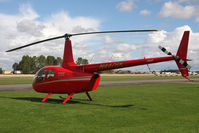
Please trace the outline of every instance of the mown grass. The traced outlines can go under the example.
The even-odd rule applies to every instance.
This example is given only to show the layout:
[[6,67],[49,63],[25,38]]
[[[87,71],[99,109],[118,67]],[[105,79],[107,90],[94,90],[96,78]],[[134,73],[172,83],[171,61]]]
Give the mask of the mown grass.
[[[101,76],[101,81],[115,81],[130,80],[154,80],[169,79],[183,79],[183,77],[179,76],[164,77],[154,76]],[[33,80],[33,77],[0,77],[0,85],[13,84],[31,84]],[[199,78],[199,76],[190,76],[190,78]]]
[[82,93],[74,95],[72,100],[68,103],[64,105],[61,104],[62,100],[57,97],[60,95],[53,95],[44,103],[40,102],[45,95],[41,93],[37,93],[33,91],[25,91],[3,92],[0,93],[0,132],[5,133],[39,133],[37,132],[46,133],[56,133],[54,132],[64,133],[68,132],[73,133],[133,133],[131,132],[140,133],[199,133],[199,96],[198,98],[199,90],[199,84],[187,83],[169,83],[167,84],[155,84],[126,86],[104,87],[100,87],[95,91],[90,93],[94,100],[93,102],[88,101],[86,95]]
[[[114,81],[129,80],[156,80],[171,79],[185,79],[181,76],[172,76],[162,77],[153,75],[151,76],[152,75],[148,76],[145,75],[141,76],[103,76],[101,77],[101,81]],[[199,76],[190,76],[190,78],[199,78]]]

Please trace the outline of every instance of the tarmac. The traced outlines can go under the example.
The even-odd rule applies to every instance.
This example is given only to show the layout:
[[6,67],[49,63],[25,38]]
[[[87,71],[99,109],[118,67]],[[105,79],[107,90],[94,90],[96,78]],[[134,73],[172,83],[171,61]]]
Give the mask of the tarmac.
[[[149,84],[170,83],[199,83],[199,79],[193,79],[193,82],[191,82],[185,79],[166,79],[162,80],[137,80],[121,81],[101,81],[99,85],[99,87],[114,86],[121,86],[128,85],[145,84]],[[0,92],[7,91],[15,91],[28,90],[32,90],[32,84],[17,84],[13,85],[0,85]]]

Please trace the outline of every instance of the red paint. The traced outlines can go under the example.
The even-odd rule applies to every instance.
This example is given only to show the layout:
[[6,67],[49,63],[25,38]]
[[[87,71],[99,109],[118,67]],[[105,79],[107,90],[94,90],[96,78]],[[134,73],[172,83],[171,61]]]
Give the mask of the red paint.
[[[178,49],[178,51],[176,55],[177,56],[182,59],[186,61],[187,63],[187,52],[188,48],[189,36],[189,31],[185,31],[181,41],[180,45]],[[182,76],[185,77],[189,76],[188,69],[184,66],[178,62],[176,60],[176,63],[180,71]]]
[[42,102],[46,102],[44,101],[49,97],[51,93],[48,93],[44,99],[43,98]]
[[64,68],[68,68],[70,66],[76,66],[78,65],[74,62],[72,50],[71,40],[68,39],[65,41],[65,45],[63,58],[63,62],[61,66]]
[[[33,88],[38,92],[44,93],[48,93],[48,95],[41,101],[43,102],[49,97],[51,93],[64,94],[69,94],[69,95],[63,103],[63,104],[67,102],[72,96],[73,94],[82,92],[86,92],[87,96],[91,101],[92,99],[88,93],[88,91],[91,91],[96,90],[99,84],[100,80],[100,75],[96,72],[107,70],[121,68],[141,65],[155,63],[168,61],[175,60],[173,56],[160,57],[152,58],[148,58],[132,60],[123,61],[111,62],[92,64],[82,65],[78,65],[74,62],[73,57],[71,42],[69,39],[66,39],[64,53],[63,58],[63,62],[61,66],[50,66],[42,68],[36,75],[36,76],[33,83]],[[183,36],[181,43],[178,50],[177,55],[187,61],[186,57],[188,45],[189,32],[187,31],[186,31]],[[188,76],[188,72],[187,68],[177,62],[177,64],[182,74],[182,76]]]
[[74,93],[72,93],[61,103],[64,104],[72,97]]

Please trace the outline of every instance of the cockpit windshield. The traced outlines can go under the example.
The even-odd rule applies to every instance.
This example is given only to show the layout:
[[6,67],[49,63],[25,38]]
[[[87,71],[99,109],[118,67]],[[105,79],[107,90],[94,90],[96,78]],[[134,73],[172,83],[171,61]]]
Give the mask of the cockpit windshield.
[[45,78],[46,73],[47,69],[42,69],[44,70],[39,71],[36,81],[36,82],[40,82],[44,80]]
[[53,69],[42,69],[40,70],[36,73],[34,77],[33,82],[42,82],[40,81],[51,79],[55,77],[55,70]]

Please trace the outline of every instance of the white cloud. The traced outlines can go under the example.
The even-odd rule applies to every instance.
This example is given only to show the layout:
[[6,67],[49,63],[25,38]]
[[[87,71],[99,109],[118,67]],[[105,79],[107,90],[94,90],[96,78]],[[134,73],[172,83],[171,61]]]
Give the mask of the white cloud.
[[[199,49],[199,33],[193,33],[191,29],[188,25],[178,27],[171,32],[168,32],[163,30],[158,32],[154,32],[150,34],[148,34],[146,40],[141,44],[127,43],[123,40],[124,41],[116,44],[118,45],[112,45],[111,46],[112,42],[117,41],[109,36],[107,38],[110,45],[106,45],[98,48],[96,53],[93,55],[97,55],[93,59],[97,62],[113,61],[126,60],[137,59],[138,57],[141,58],[159,57],[166,56],[158,47],[160,45],[167,48],[170,51],[174,54],[176,54],[178,48],[182,37],[183,33],[188,30],[190,31],[190,39],[189,44],[188,57],[189,59],[193,59],[193,61],[188,63],[192,66],[192,70],[198,70],[199,68],[199,55],[198,57]],[[166,69],[177,69],[177,67],[175,61],[171,61],[169,62],[159,63],[150,65],[151,69],[156,71]],[[144,65],[144,66],[130,68],[134,70],[138,69],[138,71],[148,71],[148,68]]]
[[176,18],[187,19],[193,17],[196,10],[194,6],[189,5],[185,6],[183,6],[176,2],[170,2],[172,1],[164,3],[163,7],[160,12],[159,15],[161,17],[171,17]]
[[[199,39],[199,33],[193,33],[191,29],[188,25],[186,25],[181,27],[176,28],[173,32],[169,32],[165,31],[155,32],[151,34],[149,34],[146,40],[146,42],[144,46],[146,49],[143,54],[147,57],[153,57],[162,56],[166,56],[164,53],[159,50],[158,51],[158,46],[160,45],[167,48],[168,50],[174,54],[176,54],[178,48],[184,32],[185,31],[189,30],[190,32],[189,47],[188,54],[188,58],[193,60],[193,61],[188,63],[192,66],[193,70],[198,70],[199,68],[199,55],[198,57],[199,49],[199,43],[198,45]],[[169,69],[166,67],[173,68],[171,69],[176,68],[177,70],[176,64],[172,62],[167,62],[169,63],[165,63],[165,69]],[[158,65],[161,66],[161,64]],[[157,64],[156,67],[158,66]],[[155,66],[154,64],[153,66]]]
[[146,10],[141,10],[139,14],[145,16],[147,16],[151,14],[151,11],[144,9]]
[[[33,10],[30,5],[20,8],[20,13],[15,15],[11,15],[5,14],[0,13],[0,21],[1,19],[0,28],[0,47],[1,45],[0,54],[0,67],[3,67],[3,69],[11,69],[12,64],[19,61],[23,55],[27,54],[32,56],[35,55],[37,56],[42,54],[46,56],[50,55],[62,57],[63,53],[64,45],[64,39],[56,40],[37,45],[10,53],[6,53],[5,51],[12,48],[29,43],[50,37],[58,36],[66,33],[71,33],[93,31],[98,31],[100,27],[100,21],[94,18],[88,17],[72,17],[64,11],[52,14],[51,16],[44,20],[38,20],[39,16],[36,11]],[[137,44],[125,41],[120,38],[121,40],[114,39],[110,36],[105,36],[101,41],[105,43],[111,45],[101,45],[97,48],[93,49],[90,46],[91,43],[87,40],[94,38],[96,36],[80,36],[71,38],[73,45],[73,49],[74,57],[76,58],[80,56],[86,58],[90,60],[94,57],[91,63],[95,62],[116,61],[129,59],[127,60],[138,58],[138,55],[133,55],[143,50],[143,54],[141,58],[145,57],[149,57],[166,56],[157,48],[159,44],[169,48],[172,53],[176,52],[178,47],[184,30],[190,30],[192,29],[188,26],[177,27],[173,32],[162,31],[153,33],[148,35],[145,42],[142,44]],[[195,33],[191,32],[190,39],[189,54],[189,58],[194,60],[190,63],[194,69],[199,69],[199,55],[198,57],[199,49],[199,33]],[[176,66],[175,63],[166,63],[152,67],[156,70],[163,69],[167,69],[167,66]]]
[[120,10],[122,12],[128,12],[132,11],[132,10],[134,7],[134,0],[125,0],[127,1],[123,1],[117,4],[116,8]]
[[39,16],[32,8],[30,4],[22,4],[19,9],[20,12],[23,17],[23,19],[28,19],[33,20],[39,17]]
[[149,34],[147,40],[148,43],[159,43],[163,41],[166,37],[166,33],[168,32],[165,31],[161,31],[157,32],[152,33],[154,34]]
[[17,30],[20,32],[24,32],[24,33],[32,35],[38,37],[38,36],[42,36],[42,32],[41,32],[45,27],[44,25],[37,22],[26,19],[23,19],[23,20],[17,23]]
[[108,45],[100,47],[95,54],[96,55],[98,55],[94,58],[96,62],[103,62],[114,61],[125,60],[129,60],[134,58],[136,57],[132,57],[131,53],[136,50],[137,47],[133,44],[130,44],[123,43],[113,46],[108,46]]
[[[170,2],[165,2],[161,10],[158,15],[160,16],[158,17],[171,17],[181,19],[189,19],[195,17],[195,22],[199,23],[199,12],[198,14],[199,10],[198,7],[199,7],[196,3],[196,1],[192,0],[179,0],[178,2],[174,2],[168,1]],[[184,7],[182,3],[185,3],[185,6]],[[186,3],[187,3],[189,4],[186,5]],[[197,2],[198,4],[199,2]]]
[[113,39],[109,36],[104,36],[104,43],[107,44],[116,44],[124,42],[120,40],[115,40]]
[[[100,25],[100,21],[94,18],[88,17],[72,17],[64,11],[52,14],[52,15],[44,20],[38,20],[39,16],[36,11],[32,9],[31,5],[27,4],[23,4],[19,9],[19,13],[15,15],[11,15],[5,14],[0,13],[0,21],[1,19],[0,28],[0,47],[1,45],[0,53],[1,57],[0,58],[0,67],[3,67],[3,69],[11,69],[12,64],[19,61],[23,55],[28,55],[32,56],[35,55],[37,56],[42,54],[46,56],[50,55],[62,57],[64,48],[64,39],[56,40],[47,42],[40,44],[27,48],[9,53],[4,52],[9,49],[13,48],[30,43],[36,41],[48,38],[62,35],[66,33],[73,33],[90,31],[94,31],[98,30]],[[70,38],[73,42],[73,47],[76,49],[74,53],[74,57],[76,58],[79,56],[86,56],[90,57],[88,54],[90,51],[92,56],[93,51],[90,49],[88,44],[85,44],[85,41],[89,40],[92,36],[81,36],[77,37]]]
[[190,3],[198,3],[199,1],[197,0],[178,0],[178,2],[183,3],[183,2]]

